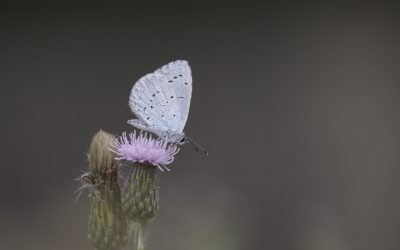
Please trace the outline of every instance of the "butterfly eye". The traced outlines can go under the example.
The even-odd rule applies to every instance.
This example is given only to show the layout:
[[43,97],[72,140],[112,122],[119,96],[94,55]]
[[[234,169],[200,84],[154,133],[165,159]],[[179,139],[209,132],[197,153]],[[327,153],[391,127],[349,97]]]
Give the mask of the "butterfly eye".
[[184,136],[180,141],[182,143],[184,143],[186,139],[185,138]]

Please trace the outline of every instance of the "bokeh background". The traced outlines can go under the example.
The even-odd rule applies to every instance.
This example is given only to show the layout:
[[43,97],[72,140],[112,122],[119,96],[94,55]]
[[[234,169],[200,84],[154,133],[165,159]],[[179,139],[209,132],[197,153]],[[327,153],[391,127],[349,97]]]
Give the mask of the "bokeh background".
[[341,249],[345,250],[400,249],[400,133],[400,69],[400,26],[398,5],[381,2],[308,3],[217,3],[210,1],[193,2],[133,3],[129,5],[73,2],[67,4],[44,2],[27,3],[8,1],[0,6],[0,55],[1,166],[0,249],[91,249],[87,236],[88,201],[84,196],[75,204],[73,192],[80,186],[73,180],[87,169],[86,153],[92,136],[100,129],[116,134],[133,129],[125,122],[133,117],[127,105],[130,89],[138,78],[173,60],[186,58],[192,66],[194,81],[192,104],[186,131],[211,153],[205,158],[188,146],[184,147],[171,167],[172,172],[160,174],[161,208],[151,228],[148,249],[179,250],[293,249],[302,250]]

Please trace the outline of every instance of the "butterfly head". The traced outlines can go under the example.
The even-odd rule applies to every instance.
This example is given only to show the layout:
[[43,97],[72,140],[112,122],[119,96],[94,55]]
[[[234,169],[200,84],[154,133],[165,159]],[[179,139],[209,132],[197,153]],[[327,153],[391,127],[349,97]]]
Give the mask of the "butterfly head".
[[185,133],[178,133],[170,131],[168,131],[161,136],[168,142],[175,144],[182,145],[188,142],[187,138],[186,137]]
[[187,143],[191,143],[196,151],[198,152],[202,152],[206,155],[208,155],[208,152],[200,145],[191,138],[183,133],[184,132],[178,133],[170,131],[167,131],[161,134],[161,136],[168,142],[173,144],[182,145]]
[[180,145],[182,145],[188,142],[187,137],[185,136],[181,137],[183,138],[177,143]]

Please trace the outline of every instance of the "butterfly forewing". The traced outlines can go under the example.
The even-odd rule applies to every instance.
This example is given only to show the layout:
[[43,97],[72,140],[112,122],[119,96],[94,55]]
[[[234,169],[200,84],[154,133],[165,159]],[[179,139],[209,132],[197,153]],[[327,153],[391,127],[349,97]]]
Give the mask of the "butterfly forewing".
[[174,103],[173,107],[176,108],[175,112],[178,119],[178,124],[177,131],[182,132],[187,120],[188,115],[190,106],[191,95],[192,91],[192,75],[190,67],[186,61],[182,60],[179,60],[165,65],[156,71],[156,73],[159,73],[164,76],[168,79],[168,87],[172,90],[173,94],[170,96],[166,96]]
[[[129,104],[134,114],[148,126],[148,130],[152,131],[159,135],[166,131],[172,131],[178,133],[182,132],[188,117],[192,88],[192,79],[190,67],[186,61],[175,61],[164,66],[154,72],[143,77],[135,83],[130,96]],[[135,126],[132,122],[131,124]]]

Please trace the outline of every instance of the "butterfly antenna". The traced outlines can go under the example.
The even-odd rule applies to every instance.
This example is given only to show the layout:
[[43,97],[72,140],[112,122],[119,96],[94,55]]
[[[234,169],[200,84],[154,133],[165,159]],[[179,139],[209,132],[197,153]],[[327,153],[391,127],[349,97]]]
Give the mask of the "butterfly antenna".
[[197,152],[201,152],[200,151],[205,155],[208,155],[208,152],[199,144],[191,138],[188,136],[185,137],[188,139],[188,140],[192,145]]

